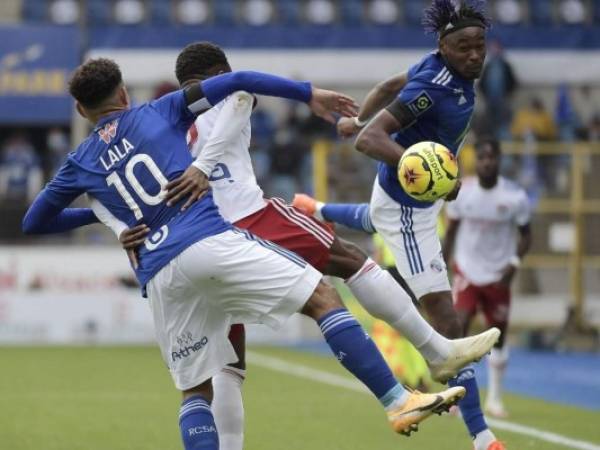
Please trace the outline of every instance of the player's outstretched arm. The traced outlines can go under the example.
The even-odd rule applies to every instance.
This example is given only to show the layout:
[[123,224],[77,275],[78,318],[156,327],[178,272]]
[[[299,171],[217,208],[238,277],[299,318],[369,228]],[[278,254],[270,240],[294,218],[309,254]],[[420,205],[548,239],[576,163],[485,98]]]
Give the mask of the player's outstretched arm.
[[368,122],[373,116],[392,102],[408,81],[407,71],[393,76],[377,84],[374,88],[370,90],[361,106],[359,111],[356,117],[343,118],[338,121],[337,130],[339,135],[343,137],[350,137],[356,135]]
[[315,114],[329,121],[334,121],[332,114],[335,113],[347,116],[356,114],[358,106],[352,98],[343,94],[332,91],[327,91],[312,87],[309,82],[302,82],[260,72],[246,71],[239,71],[222,74],[203,81],[196,85],[186,88],[185,93],[188,106],[193,112],[198,114],[218,103],[237,90],[246,91],[251,93],[291,99],[308,103]]
[[47,234],[65,232],[83,226],[99,222],[97,218],[91,209],[87,208],[66,208],[56,205],[48,199],[47,190],[43,190],[36,198],[25,215],[22,222],[22,231],[26,234]]

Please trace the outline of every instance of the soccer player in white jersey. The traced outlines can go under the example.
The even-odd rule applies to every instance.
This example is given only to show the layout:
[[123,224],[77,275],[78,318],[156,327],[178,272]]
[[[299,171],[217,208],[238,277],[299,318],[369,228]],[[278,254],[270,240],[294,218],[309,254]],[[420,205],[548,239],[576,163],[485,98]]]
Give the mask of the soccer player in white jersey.
[[[198,118],[189,133],[190,150],[197,158],[178,186],[183,186],[201,173],[209,175],[213,195],[222,215],[232,223],[298,254],[323,273],[345,278],[351,290],[372,314],[387,321],[412,340],[431,363],[432,373],[439,378],[449,377],[468,361],[480,357],[496,340],[497,330],[491,330],[479,336],[457,341],[448,341],[433,330],[422,318],[412,304],[410,297],[393,279],[354,245],[338,239],[325,224],[305,215],[278,199],[264,199],[262,190],[257,184],[249,155],[250,131],[249,121],[254,98],[241,91]],[[224,430],[223,449],[240,449],[242,444],[243,414],[240,389],[244,375],[243,328],[234,325],[230,337],[240,359],[233,367],[229,366],[214,378],[215,396],[214,409],[219,430]],[[225,54],[218,46],[207,42],[189,44],[178,56],[176,74],[182,86],[231,70]],[[126,247],[133,247],[144,240],[143,230],[133,229],[127,231],[95,205],[96,214],[114,230]],[[188,192],[177,188],[173,191],[182,196]],[[173,202],[181,197],[175,196]]]
[[340,94],[316,89],[306,82],[297,82],[254,72],[229,73],[199,82],[146,104],[131,108],[119,67],[113,61],[101,58],[87,61],[76,70],[69,84],[78,112],[95,126],[92,132],[69,156],[56,175],[34,201],[23,220],[23,232],[40,233],[65,231],[93,221],[91,211],[67,207],[78,195],[87,194],[100,201],[108,211],[131,227],[144,220],[152,230],[140,251],[135,272],[144,294],[148,296],[161,353],[175,384],[183,396],[179,417],[180,431],[185,450],[219,450],[218,433],[210,407],[213,393],[211,380],[225,365],[237,361],[237,356],[227,338],[230,323],[261,323],[277,328],[292,314],[300,312],[316,320],[333,353],[344,367],[368,387],[386,411],[391,425],[396,432],[408,434],[432,414],[444,411],[465,395],[465,388],[457,387],[435,394],[410,393],[397,381],[374,344],[351,314],[345,310],[337,292],[322,282],[322,274],[293,253],[234,227],[220,215],[210,192],[205,192],[209,181],[205,175],[193,191],[195,197],[202,197],[188,205],[185,197],[177,201],[165,194],[166,188],[194,162],[186,144],[186,133],[198,115],[239,89],[305,101],[325,113],[338,109],[346,110],[351,99]]
[[488,359],[489,367],[489,385],[485,408],[488,414],[498,417],[505,417],[506,413],[501,397],[502,378],[508,359],[508,351],[505,336],[508,325],[511,295],[510,284],[531,242],[530,219],[530,208],[526,192],[513,182],[499,175],[501,152],[500,143],[491,139],[482,139],[476,145],[477,156],[476,165],[477,177],[466,179],[456,200],[447,205],[448,227],[443,248],[446,261],[453,259],[453,290],[455,305],[466,333],[472,319],[479,309],[483,312],[488,325],[498,327],[503,333]]

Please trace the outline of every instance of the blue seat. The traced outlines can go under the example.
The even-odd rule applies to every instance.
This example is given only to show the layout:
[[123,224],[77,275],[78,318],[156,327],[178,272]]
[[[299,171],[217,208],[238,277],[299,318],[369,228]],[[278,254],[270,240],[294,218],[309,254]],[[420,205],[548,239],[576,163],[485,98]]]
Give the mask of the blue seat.
[[425,5],[423,0],[404,0],[403,3],[404,19],[407,24],[414,25],[420,25],[421,23],[423,12]]
[[47,20],[48,16],[48,12],[47,3],[45,0],[23,0],[21,11],[21,14],[24,21],[31,21],[36,22],[43,21]]
[[350,25],[355,25],[360,24],[363,20],[363,4],[361,0],[341,0],[339,3],[339,8],[341,20],[343,24]]
[[113,6],[112,2],[108,2],[104,0],[87,0],[87,6],[86,10],[87,18],[88,23],[92,25],[99,25],[111,23],[113,18],[112,19],[113,12],[112,10]]
[[529,0],[529,4],[530,18],[532,23],[540,25],[549,25],[554,23],[554,19],[553,2],[550,0]]
[[150,19],[152,23],[157,24],[165,24],[171,22],[171,0],[151,0],[149,7]]
[[594,0],[593,3],[593,16],[594,20],[596,23],[600,23],[600,0]]
[[235,4],[233,0],[213,0],[212,4],[214,15],[214,20],[216,24],[223,25],[229,25],[234,24],[236,20],[235,15]]
[[298,24],[301,20],[301,2],[297,0],[278,0],[276,5],[279,21],[284,24],[291,24],[289,25]]

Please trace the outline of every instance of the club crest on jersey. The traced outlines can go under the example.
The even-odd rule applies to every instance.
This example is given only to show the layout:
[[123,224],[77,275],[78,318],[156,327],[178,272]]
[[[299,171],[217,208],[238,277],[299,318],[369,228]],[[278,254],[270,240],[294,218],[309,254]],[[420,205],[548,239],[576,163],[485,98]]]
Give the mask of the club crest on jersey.
[[414,115],[418,116],[422,114],[428,110],[433,106],[434,102],[433,100],[426,91],[422,91],[422,92],[418,94],[415,98],[408,103],[407,106]]
[[118,120],[114,120],[113,122],[106,124],[103,128],[98,130],[98,134],[100,139],[108,145],[116,135],[118,124]]

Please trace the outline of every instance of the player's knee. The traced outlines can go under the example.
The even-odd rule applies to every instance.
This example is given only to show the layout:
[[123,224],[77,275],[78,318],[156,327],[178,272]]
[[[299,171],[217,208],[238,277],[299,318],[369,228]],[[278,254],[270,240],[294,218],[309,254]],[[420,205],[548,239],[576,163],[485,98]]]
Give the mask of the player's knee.
[[212,402],[213,396],[212,379],[209,379],[194,387],[182,391],[183,399],[184,400],[197,395],[200,395],[209,402]]
[[320,282],[312,295],[302,309],[301,313],[310,317],[316,320],[318,320],[326,314],[336,309],[344,308],[344,306],[339,296],[333,287],[327,284]]
[[336,238],[330,250],[330,262],[325,270],[327,274],[340,277],[345,279],[349,278],[360,270],[367,259],[367,255],[357,246],[349,242],[341,240]]

